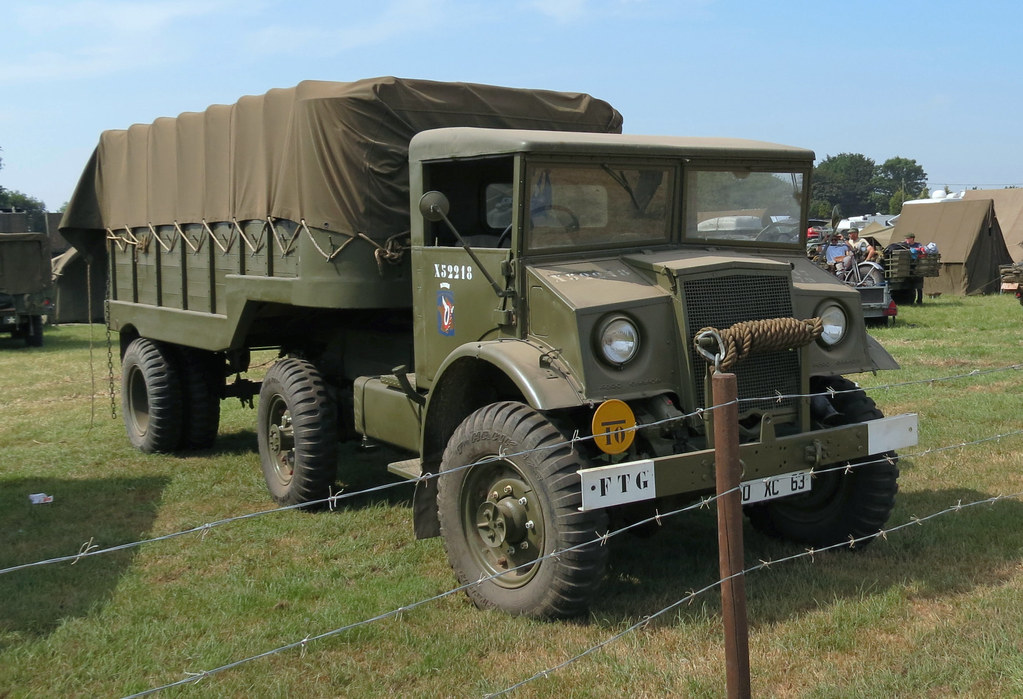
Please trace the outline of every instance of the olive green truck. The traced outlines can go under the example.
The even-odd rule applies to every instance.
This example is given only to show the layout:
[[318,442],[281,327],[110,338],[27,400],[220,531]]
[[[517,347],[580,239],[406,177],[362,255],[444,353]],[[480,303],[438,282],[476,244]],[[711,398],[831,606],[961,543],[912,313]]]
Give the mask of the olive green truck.
[[27,347],[42,347],[44,317],[53,313],[50,250],[49,240],[46,233],[0,233],[0,332],[9,333],[12,338],[23,338]]
[[[885,417],[846,374],[898,368],[894,360],[865,332],[858,294],[804,258],[812,151],[754,141],[621,135],[621,114],[589,95],[386,78],[347,83],[312,82],[103,135],[60,224],[63,234],[85,253],[105,245],[109,256],[109,323],[120,336],[123,416],[130,442],[146,453],[209,448],[217,435],[221,399],[256,396],[258,449],[268,489],[279,504],[300,504],[330,497],[343,440],[389,444],[408,453],[388,467],[393,474],[417,479],[412,516],[417,537],[442,536],[452,568],[475,604],[538,617],[578,615],[592,603],[607,564],[608,548],[593,540],[617,525],[714,491],[710,367],[721,366],[728,330],[743,322],[796,324],[805,337],[789,346],[751,353],[733,365],[739,388],[743,502],[754,527],[817,547],[872,535],[884,525],[894,504],[898,472],[894,450],[916,443],[916,415]],[[260,383],[244,378],[252,350],[280,352]],[[721,224],[736,216],[758,216],[762,225],[747,230]]]

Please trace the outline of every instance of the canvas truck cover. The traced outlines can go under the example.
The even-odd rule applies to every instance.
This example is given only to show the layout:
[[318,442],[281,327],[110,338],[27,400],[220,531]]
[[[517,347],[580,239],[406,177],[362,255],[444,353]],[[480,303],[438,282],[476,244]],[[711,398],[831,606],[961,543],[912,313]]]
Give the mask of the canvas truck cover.
[[584,94],[520,89],[465,83],[447,83],[386,77],[348,83],[313,81],[244,98],[232,105],[214,105],[205,110],[103,133],[70,201],[59,228],[79,248],[99,240],[98,231],[166,224],[282,218],[349,235],[362,234],[379,241],[409,229],[408,145],[413,135],[423,130],[451,126],[463,126],[619,133],[623,118],[610,104]]
[[48,288],[51,282],[49,241],[45,233],[0,233],[0,293],[13,295],[37,293]]

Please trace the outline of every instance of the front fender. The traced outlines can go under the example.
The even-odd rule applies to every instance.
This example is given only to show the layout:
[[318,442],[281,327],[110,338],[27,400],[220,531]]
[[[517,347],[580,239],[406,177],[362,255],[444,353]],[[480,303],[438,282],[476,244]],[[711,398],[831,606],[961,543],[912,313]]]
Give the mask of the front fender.
[[[539,412],[580,406],[586,402],[578,384],[564,366],[549,349],[523,340],[503,339],[470,343],[460,346],[448,356],[438,369],[435,380],[427,398],[421,435],[421,468],[423,473],[437,473],[450,436],[461,422],[474,411],[496,400],[520,400]],[[429,479],[418,482],[414,497],[414,520],[417,539],[439,535],[439,523],[436,516],[436,480]]]
[[523,401],[539,412],[582,405],[585,401],[580,385],[552,351],[542,346],[524,340],[512,339],[500,339],[470,343],[460,346],[447,357],[437,372],[436,386],[444,383],[444,377],[449,368],[467,358],[486,362],[499,370],[513,382],[523,397]]

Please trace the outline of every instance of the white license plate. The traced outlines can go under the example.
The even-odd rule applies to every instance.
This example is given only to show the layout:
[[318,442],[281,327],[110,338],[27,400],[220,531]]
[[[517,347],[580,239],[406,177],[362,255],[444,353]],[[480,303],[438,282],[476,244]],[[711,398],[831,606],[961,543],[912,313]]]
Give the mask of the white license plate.
[[809,471],[800,471],[766,478],[746,481],[740,484],[741,500],[743,504],[747,504],[770,500],[794,494],[809,492],[812,487],[812,479]]

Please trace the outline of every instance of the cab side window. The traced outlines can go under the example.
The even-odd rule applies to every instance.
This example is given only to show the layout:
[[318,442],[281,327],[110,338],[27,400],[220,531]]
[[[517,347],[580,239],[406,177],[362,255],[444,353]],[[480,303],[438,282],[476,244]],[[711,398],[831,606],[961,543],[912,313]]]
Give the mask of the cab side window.
[[[424,171],[425,190],[436,190],[445,194],[450,202],[448,217],[460,234],[471,246],[484,248],[506,247],[510,246],[510,231],[513,209],[512,187],[513,163],[511,157],[503,157],[429,164]],[[436,246],[458,247],[459,243],[444,222],[427,222],[426,244]]]

